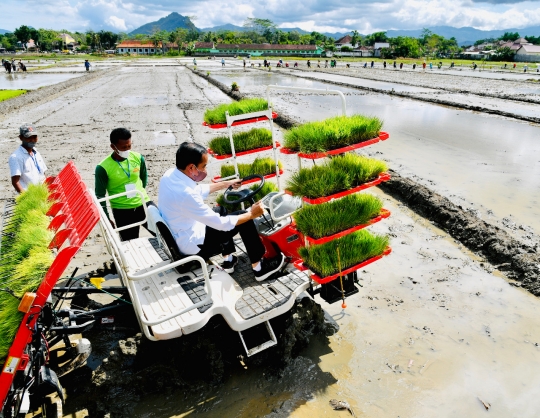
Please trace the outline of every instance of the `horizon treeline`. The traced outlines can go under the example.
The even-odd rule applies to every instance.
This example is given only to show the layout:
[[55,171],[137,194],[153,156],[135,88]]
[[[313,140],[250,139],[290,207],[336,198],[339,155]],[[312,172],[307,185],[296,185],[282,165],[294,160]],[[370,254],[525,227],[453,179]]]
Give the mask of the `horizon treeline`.
[[[177,28],[171,32],[155,27],[151,34],[141,34],[131,35],[122,32],[118,33],[102,30],[98,32],[91,30],[84,32],[58,31],[50,29],[36,29],[23,25],[11,33],[0,35],[0,46],[9,50],[17,50],[18,44],[26,46],[31,38],[41,51],[49,51],[57,49],[67,49],[60,35],[64,33],[70,35],[78,44],[77,49],[83,51],[100,51],[115,48],[116,44],[126,39],[147,40],[157,46],[161,43],[175,43],[178,52],[183,51],[189,53],[193,51],[195,41],[234,44],[256,44],[260,43],[283,44],[318,45],[329,51],[336,52],[335,39],[315,31],[308,34],[302,34],[296,31],[285,32],[281,30],[270,19],[248,18],[244,23],[244,31],[221,30],[217,31],[198,32],[192,29]],[[454,37],[446,38],[425,28],[418,38],[405,36],[388,37],[386,32],[377,32],[367,35],[362,35],[356,30],[351,31],[351,44],[355,47],[370,47],[379,42],[388,42],[391,47],[380,50],[382,58],[408,57],[417,58],[424,56],[443,57],[453,57],[463,51]],[[483,39],[475,42],[474,45],[500,41],[514,41],[520,37],[519,33],[508,32],[496,39]],[[499,56],[509,59],[514,52],[501,47],[497,49]],[[526,36],[525,39],[534,44],[540,44],[540,36]],[[353,48],[341,47],[341,52],[350,52]]]

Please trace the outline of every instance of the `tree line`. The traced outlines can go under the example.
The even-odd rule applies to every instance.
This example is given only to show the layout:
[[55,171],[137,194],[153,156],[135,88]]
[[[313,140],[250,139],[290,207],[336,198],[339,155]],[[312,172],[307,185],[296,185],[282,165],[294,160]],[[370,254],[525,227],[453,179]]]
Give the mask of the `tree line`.
[[[335,39],[315,31],[303,34],[296,31],[282,31],[271,19],[249,18],[244,21],[244,31],[223,30],[200,32],[193,29],[179,28],[172,31],[168,31],[155,27],[151,34],[143,34],[131,35],[102,30],[97,32],[91,30],[84,32],[57,31],[49,29],[35,29],[24,25],[5,35],[0,35],[0,46],[13,51],[19,44],[25,47],[31,38],[39,50],[46,51],[67,49],[60,35],[64,33],[69,34],[78,44],[77,49],[84,51],[97,51],[115,48],[118,43],[125,39],[147,40],[157,46],[162,43],[175,43],[178,51],[193,52],[195,41],[231,44],[255,44],[260,43],[283,44],[317,45],[328,51],[336,52]],[[446,38],[424,28],[419,38],[406,36],[388,37],[386,32],[377,32],[367,35],[362,35],[356,30],[351,31],[351,43],[354,48],[363,46],[370,47],[379,42],[386,42],[390,47],[381,49],[381,55],[384,59],[401,57],[418,58],[423,56],[444,57],[452,57],[463,51],[454,37]],[[475,46],[485,42],[513,41],[519,38],[519,33],[507,32],[497,39],[487,39],[476,41]],[[498,53],[502,59],[510,59],[513,52],[499,48]],[[525,39],[534,44],[540,44],[540,37],[529,36]],[[353,48],[342,47],[341,52],[351,51]]]

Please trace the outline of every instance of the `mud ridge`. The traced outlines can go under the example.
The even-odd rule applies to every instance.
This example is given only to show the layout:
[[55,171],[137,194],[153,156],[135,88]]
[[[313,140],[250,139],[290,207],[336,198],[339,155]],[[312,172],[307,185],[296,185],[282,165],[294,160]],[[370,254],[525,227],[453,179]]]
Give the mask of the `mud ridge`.
[[[455,204],[445,197],[434,192],[413,180],[403,177],[395,171],[391,169],[392,179],[378,186],[385,192],[401,201],[418,214],[434,223],[454,238],[471,250],[481,255],[509,278],[520,281],[522,286],[535,295],[540,297],[540,257],[537,253],[537,248],[525,244],[513,238],[505,231],[484,221]],[[246,96],[237,92],[233,92],[225,85],[198,71],[194,72],[204,78],[235,100]],[[281,114],[275,121],[281,127],[287,129],[299,124],[286,115]]]
[[56,95],[63,93],[68,89],[77,88],[86,83],[94,80],[106,74],[107,71],[100,70],[98,71],[93,71],[80,77],[70,79],[63,82],[29,91],[25,94],[2,102],[0,102],[0,116],[5,116],[9,113],[19,109],[30,104],[35,104],[44,101],[49,101]]
[[[509,95],[502,95],[479,92],[473,92],[466,90],[462,90],[455,88],[441,87],[437,87],[437,89],[451,93],[466,94],[470,94],[482,97],[494,98],[499,99],[514,101],[522,103],[540,104],[540,100],[514,97]],[[382,80],[375,77],[367,77],[366,75],[354,74],[339,74],[328,71],[320,70],[313,70],[313,72],[334,75],[341,75],[366,80],[385,82],[390,82],[392,81]],[[426,87],[425,86],[415,83],[400,81],[398,84],[416,87]],[[450,74],[444,74],[445,77],[458,77],[458,75]],[[298,77],[303,77],[299,75],[292,74]],[[526,83],[528,82],[524,81],[522,82]],[[533,83],[529,82],[527,83],[531,84]],[[434,88],[432,87],[427,87],[428,88]]]
[[434,223],[468,248],[481,255],[509,278],[521,281],[523,286],[536,296],[540,296],[540,284],[538,278],[540,271],[540,257],[537,253],[537,248],[525,244],[513,238],[505,231],[480,219],[476,216],[468,212],[445,197],[438,194],[410,179],[403,177],[391,169],[391,180],[378,186],[380,189],[404,203],[415,212]]

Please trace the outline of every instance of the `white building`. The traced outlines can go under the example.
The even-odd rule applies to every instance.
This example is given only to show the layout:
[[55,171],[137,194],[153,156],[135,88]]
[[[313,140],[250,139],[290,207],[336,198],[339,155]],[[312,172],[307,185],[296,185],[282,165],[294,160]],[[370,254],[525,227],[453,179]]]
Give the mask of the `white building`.
[[376,42],[374,45],[373,51],[374,51],[373,53],[375,57],[380,57],[381,55],[381,49],[386,48],[390,48],[390,44],[387,42]]
[[520,62],[540,62],[540,46],[531,44],[522,44],[520,48],[516,52],[515,57],[514,55],[514,60]]

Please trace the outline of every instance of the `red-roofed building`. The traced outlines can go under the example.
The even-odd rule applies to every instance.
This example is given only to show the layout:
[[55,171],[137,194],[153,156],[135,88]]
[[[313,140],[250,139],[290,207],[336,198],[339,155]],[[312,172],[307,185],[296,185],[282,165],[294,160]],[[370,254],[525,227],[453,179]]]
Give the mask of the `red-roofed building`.
[[116,48],[117,53],[122,54],[128,53],[133,54],[147,55],[154,54],[161,50],[161,41],[157,47],[150,41],[129,40],[125,40],[118,44]]
[[279,44],[223,44],[225,43],[216,44],[209,42],[199,42],[195,44],[195,55],[241,56],[247,56],[245,55],[255,56],[321,56],[323,50],[320,46],[314,45],[301,45]]

